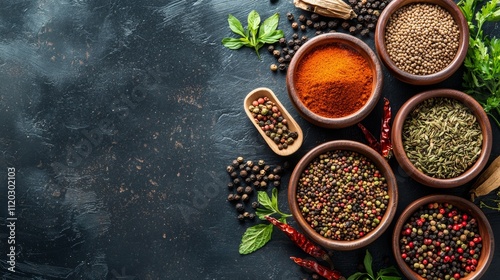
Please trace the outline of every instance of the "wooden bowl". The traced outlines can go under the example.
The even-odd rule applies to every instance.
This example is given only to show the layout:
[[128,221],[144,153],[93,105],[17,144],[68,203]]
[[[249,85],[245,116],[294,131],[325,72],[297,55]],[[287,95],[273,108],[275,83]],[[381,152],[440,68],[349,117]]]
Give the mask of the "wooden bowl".
[[[448,78],[458,70],[464,61],[468,49],[469,41],[469,31],[467,22],[463,14],[456,4],[450,0],[392,0],[382,12],[377,22],[375,33],[374,35],[376,51],[380,59],[392,75],[403,82],[415,85],[429,85],[438,83]],[[398,68],[388,54],[385,43],[385,37],[386,27],[392,15],[400,8],[406,5],[415,3],[424,3],[435,4],[440,6],[449,12],[457,24],[460,32],[459,39],[459,46],[456,55],[450,64],[440,71],[429,75],[417,75],[406,72]]]
[[[414,96],[405,102],[397,113],[393,121],[391,137],[392,137],[393,152],[396,159],[404,171],[412,178],[419,183],[436,188],[451,188],[463,185],[475,178],[487,164],[491,151],[493,140],[491,125],[487,116],[480,104],[470,96],[460,91],[449,89],[437,89],[420,93]],[[472,166],[458,177],[446,179],[440,179],[429,176],[420,171],[410,162],[403,147],[402,135],[404,122],[415,107],[425,100],[433,97],[443,97],[455,99],[461,102],[468,107],[475,116],[481,128],[483,137],[482,148],[480,156]]]
[[477,279],[481,279],[481,276],[485,273],[493,258],[494,250],[494,237],[492,229],[484,213],[473,203],[463,198],[451,195],[430,195],[416,200],[406,207],[398,219],[394,228],[392,239],[392,247],[394,256],[400,269],[408,279],[412,279],[421,280],[425,279],[411,269],[406,262],[402,259],[400,246],[399,244],[403,227],[406,222],[421,206],[425,206],[431,203],[450,203],[468,215],[475,218],[478,223],[479,233],[482,238],[482,248],[478,263],[475,271],[460,279],[468,280]]
[[[390,166],[384,158],[374,150],[366,145],[358,142],[347,140],[338,140],[327,142],[315,147],[300,159],[293,171],[290,178],[288,188],[288,199],[289,207],[294,218],[305,234],[312,240],[325,248],[333,250],[345,251],[359,249],[375,241],[387,229],[395,215],[398,201],[398,192],[396,178]],[[296,194],[297,194],[298,183],[302,173],[310,162],[326,152],[336,150],[353,151],[368,158],[377,168],[386,179],[388,190],[389,199],[386,210],[379,224],[369,232],[362,237],[351,241],[339,241],[325,237],[316,232],[307,222],[299,208]]]
[[[350,126],[359,122],[367,116],[373,109],[376,105],[380,97],[383,83],[383,72],[378,58],[368,45],[359,39],[351,35],[339,33],[329,33],[316,36],[308,41],[300,47],[293,57],[289,65],[286,75],[286,83],[289,96],[293,104],[304,119],[315,125],[327,128],[341,128]],[[306,56],[319,47],[328,45],[333,43],[338,44],[346,48],[354,50],[357,52],[368,62],[373,74],[373,81],[372,92],[366,103],[356,112],[346,116],[337,118],[330,118],[319,115],[310,110],[301,100],[298,92],[296,88],[296,74],[302,61]]]
[[[261,87],[255,89],[248,93],[244,101],[244,109],[248,117],[258,131],[264,139],[270,148],[277,154],[281,156],[288,156],[294,153],[299,149],[303,142],[303,133],[300,127],[297,123],[292,117],[276,96],[273,91],[268,88]],[[286,149],[279,149],[277,144],[269,137],[265,133],[257,123],[256,123],[252,114],[248,109],[252,102],[261,97],[266,97],[277,105],[283,117],[287,120],[288,124],[288,128],[290,131],[294,131],[298,133],[298,137],[291,146],[290,144]]]

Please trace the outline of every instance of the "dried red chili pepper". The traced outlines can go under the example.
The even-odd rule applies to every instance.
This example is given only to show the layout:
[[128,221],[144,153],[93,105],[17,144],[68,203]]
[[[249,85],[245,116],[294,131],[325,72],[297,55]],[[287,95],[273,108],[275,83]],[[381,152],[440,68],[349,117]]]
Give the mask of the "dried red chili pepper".
[[380,144],[370,131],[360,123],[358,123],[358,127],[361,129],[365,136],[370,146],[371,147],[375,150],[380,153]]
[[378,142],[371,132],[367,129],[360,123],[358,123],[358,127],[362,130],[370,146],[374,149],[385,158],[388,160],[392,157],[392,145],[390,137],[391,133],[390,121],[392,116],[391,111],[390,103],[388,99],[384,97],[384,106],[383,111],[384,109],[381,127],[380,142]]
[[306,236],[299,232],[291,226],[287,224],[283,223],[276,219],[270,216],[266,216],[266,219],[271,223],[278,228],[283,232],[299,247],[305,252],[314,257],[324,259],[322,260],[328,261],[332,266],[332,263],[328,253],[308,239]]
[[331,270],[321,265],[314,261],[294,257],[290,257],[295,263],[305,268],[307,268],[313,271],[319,275],[329,280],[334,280],[345,279],[339,272],[335,270]]
[[390,139],[391,133],[390,121],[391,119],[391,109],[389,100],[386,98],[384,98],[384,114],[381,127],[380,146],[380,152],[383,157],[389,160],[392,156],[392,150],[391,137]]

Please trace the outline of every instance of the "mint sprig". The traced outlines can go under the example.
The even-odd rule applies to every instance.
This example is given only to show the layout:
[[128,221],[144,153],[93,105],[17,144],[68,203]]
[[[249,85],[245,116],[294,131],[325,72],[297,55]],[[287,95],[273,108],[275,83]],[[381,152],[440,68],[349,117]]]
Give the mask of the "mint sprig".
[[[239,254],[249,254],[261,248],[271,240],[271,238],[274,226],[270,223],[262,223],[248,228],[243,235],[239,248]],[[274,187],[270,198],[265,191],[258,191],[258,201],[260,206],[255,211],[260,220],[266,220],[264,216],[279,215],[280,222],[286,223],[286,218],[292,215],[281,212],[278,207],[278,190]]]
[[248,24],[246,30],[237,18],[230,14],[228,16],[229,27],[232,32],[242,37],[239,38],[227,37],[222,39],[222,44],[226,47],[234,50],[239,49],[244,46],[254,48],[255,52],[260,60],[259,49],[266,44],[272,44],[276,42],[285,35],[282,30],[277,30],[279,19],[279,14],[275,13],[261,23],[261,18],[257,11],[253,10],[249,14],[247,20]]
[[366,272],[357,272],[350,276],[347,280],[398,280],[403,279],[399,275],[398,270],[394,266],[386,267],[388,268],[383,268],[378,271],[375,276],[372,265],[373,260],[371,255],[367,249],[366,252],[363,263],[365,268]]

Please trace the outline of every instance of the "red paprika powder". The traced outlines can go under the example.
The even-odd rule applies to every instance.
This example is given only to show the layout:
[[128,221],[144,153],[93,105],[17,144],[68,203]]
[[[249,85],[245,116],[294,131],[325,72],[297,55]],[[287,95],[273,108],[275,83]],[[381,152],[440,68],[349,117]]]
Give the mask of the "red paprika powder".
[[318,47],[302,59],[295,74],[296,88],[300,100],[311,111],[321,116],[331,118],[337,118],[347,116],[359,110],[367,101],[372,93],[373,81],[373,74],[368,61],[359,53],[356,50],[334,43]]

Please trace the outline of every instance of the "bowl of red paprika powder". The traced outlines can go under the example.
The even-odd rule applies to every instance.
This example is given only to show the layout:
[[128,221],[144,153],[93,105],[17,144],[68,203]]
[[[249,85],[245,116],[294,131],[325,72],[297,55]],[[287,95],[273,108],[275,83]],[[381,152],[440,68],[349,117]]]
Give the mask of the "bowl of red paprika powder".
[[312,124],[327,128],[341,128],[350,126],[360,122],[373,110],[380,98],[383,81],[383,75],[380,63],[376,55],[366,43],[351,35],[340,33],[329,33],[316,36],[308,41],[296,52],[291,61],[286,76],[286,81],[289,97],[301,116]]

